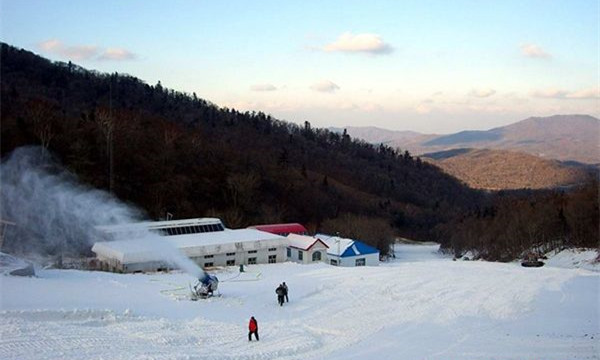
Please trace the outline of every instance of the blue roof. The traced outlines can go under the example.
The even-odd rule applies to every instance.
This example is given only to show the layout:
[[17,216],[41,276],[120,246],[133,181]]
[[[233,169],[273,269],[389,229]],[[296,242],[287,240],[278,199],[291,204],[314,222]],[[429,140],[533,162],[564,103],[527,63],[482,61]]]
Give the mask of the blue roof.
[[342,254],[341,257],[350,257],[359,255],[378,254],[379,250],[375,248],[363,243],[359,241],[354,240],[353,244],[346,249]]
[[365,244],[359,241],[350,239],[337,237],[319,233],[315,235],[315,237],[325,242],[328,247],[327,251],[328,255],[338,256],[338,253],[341,253],[341,257],[349,257],[363,255],[374,254],[378,254],[379,250],[375,248]]

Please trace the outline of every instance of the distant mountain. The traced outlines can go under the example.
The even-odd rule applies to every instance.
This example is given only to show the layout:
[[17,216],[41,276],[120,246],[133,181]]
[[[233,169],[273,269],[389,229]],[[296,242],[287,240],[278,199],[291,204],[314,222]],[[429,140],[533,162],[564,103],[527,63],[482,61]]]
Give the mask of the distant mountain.
[[471,187],[475,188],[492,190],[503,189],[537,189],[565,187],[583,183],[589,176],[591,169],[587,169],[582,164],[576,165],[567,164],[554,160],[543,159],[533,155],[517,152],[503,150],[473,149],[462,148],[421,155],[423,160],[434,164],[440,167],[445,171],[463,181]]
[[342,134],[344,129],[353,137],[362,139],[370,143],[385,144],[401,141],[408,141],[413,142],[417,139],[421,141],[425,141],[430,138],[436,135],[424,135],[424,134],[412,131],[397,131],[374,127],[348,127],[344,128],[334,127],[329,127],[328,130]]
[[[548,117],[532,117],[507,126],[494,128],[486,131],[462,131],[454,134],[444,135],[428,135],[416,133],[398,132],[386,133],[386,144],[408,150],[415,154],[420,154],[460,148],[497,149],[523,152],[544,158],[566,161],[575,161],[588,164],[600,164],[600,119],[587,115],[556,115]],[[352,128],[347,128],[349,135],[371,141],[373,128]]]

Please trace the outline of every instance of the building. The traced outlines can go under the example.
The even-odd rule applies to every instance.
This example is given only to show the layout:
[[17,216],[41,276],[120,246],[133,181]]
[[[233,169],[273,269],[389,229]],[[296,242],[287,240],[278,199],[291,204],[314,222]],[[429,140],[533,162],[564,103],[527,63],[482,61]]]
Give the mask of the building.
[[344,266],[348,267],[359,266],[379,266],[379,250],[363,243],[359,241],[322,234],[317,234],[315,237],[321,240],[328,246],[327,255],[329,264],[336,266]]
[[282,262],[286,261],[287,241],[284,237],[254,229],[225,229],[219,219],[206,218],[169,221],[152,222],[96,227],[99,231],[115,241],[96,242],[91,250],[97,255],[101,270],[124,272],[155,271],[174,267],[173,262],[168,260],[172,255],[183,254],[203,268],[218,266],[231,266]]
[[317,262],[327,262],[327,253],[328,247],[322,240],[309,236],[293,234],[290,234],[286,236],[288,241],[287,252],[287,258],[288,260],[303,264],[307,264]]
[[203,267],[226,266],[278,263],[286,261],[286,248],[287,242],[285,238],[277,235],[254,229],[240,229],[234,230],[226,229],[220,232],[176,236],[172,240],[176,247],[195,262]]
[[307,229],[302,225],[298,223],[286,223],[284,224],[272,224],[256,225],[248,227],[255,229],[283,236],[287,236],[289,234],[307,235],[308,233]]

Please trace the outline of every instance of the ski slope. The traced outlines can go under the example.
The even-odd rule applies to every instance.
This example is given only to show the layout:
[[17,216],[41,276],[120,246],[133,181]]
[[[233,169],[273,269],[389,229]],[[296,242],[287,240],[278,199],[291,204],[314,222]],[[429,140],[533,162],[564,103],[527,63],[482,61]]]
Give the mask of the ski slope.
[[[35,359],[500,359],[600,359],[600,272],[591,264],[587,269],[558,267],[524,268],[515,263],[504,264],[475,261],[453,261],[436,253],[437,246],[398,245],[395,261],[377,267],[339,268],[324,264],[302,265],[291,263],[248,266],[248,272],[241,274],[233,267],[217,272],[222,296],[195,302],[185,300],[188,286],[195,280],[185,273],[157,274],[117,274],[68,270],[39,270],[36,278],[0,276],[0,359],[28,360]],[[278,307],[274,288],[284,280],[290,288],[290,302]],[[247,342],[247,324],[250,316],[255,316],[259,323],[260,342]]]

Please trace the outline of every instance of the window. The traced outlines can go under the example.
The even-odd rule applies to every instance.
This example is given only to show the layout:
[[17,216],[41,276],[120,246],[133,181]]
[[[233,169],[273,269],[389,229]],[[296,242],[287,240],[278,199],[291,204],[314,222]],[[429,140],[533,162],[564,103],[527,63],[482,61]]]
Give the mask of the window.
[[277,251],[277,248],[269,248],[268,250],[269,252],[276,251]]
[[330,262],[330,264],[334,266],[338,266],[338,261],[334,259],[331,259]]
[[355,266],[365,266],[366,260],[365,262],[365,258],[360,258],[355,260]]
[[298,260],[303,260],[303,253],[300,249],[298,252]]
[[253,254],[257,253],[257,250],[252,250],[248,251],[249,254]]
[[321,261],[321,252],[319,251],[317,251],[312,254],[312,261]]
[[234,252],[229,252],[231,253],[226,253],[226,256],[235,256],[236,253]]
[[287,248],[287,257],[290,258],[292,257],[292,253],[290,248]]
[[207,267],[211,267],[213,266],[213,262],[206,262],[208,263],[204,263],[204,267],[206,268]]
[[204,258],[207,259],[215,257],[212,255],[205,255]]
[[248,259],[248,264],[256,264],[256,262],[257,258],[255,257],[251,257],[249,258]]
[[235,260],[233,259],[229,260],[227,260],[226,263],[227,266],[234,266],[235,264]]
[[269,255],[268,258],[268,263],[276,263],[276,255]]

